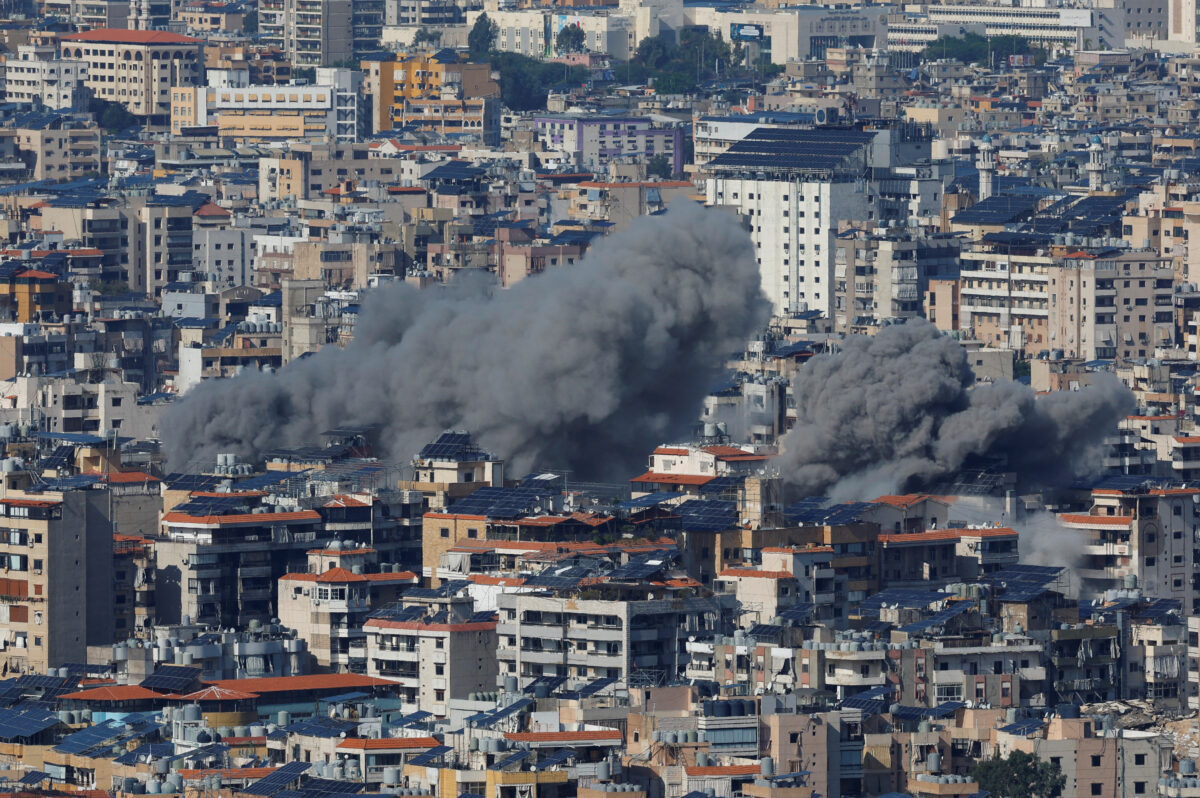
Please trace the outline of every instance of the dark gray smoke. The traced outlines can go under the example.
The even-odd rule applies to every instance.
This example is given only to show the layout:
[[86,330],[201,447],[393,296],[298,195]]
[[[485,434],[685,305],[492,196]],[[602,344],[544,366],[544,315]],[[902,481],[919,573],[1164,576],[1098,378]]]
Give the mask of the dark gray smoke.
[[751,242],[732,216],[683,201],[661,216],[638,219],[625,231],[597,244],[580,264],[547,272],[502,291],[483,279],[459,280],[449,287],[420,291],[405,285],[388,286],[367,294],[353,340],[344,350],[331,347],[271,374],[254,373],[201,384],[180,401],[164,421],[166,452],[172,468],[208,467],[218,452],[234,452],[251,459],[280,446],[315,445],[322,430],[344,425],[377,425],[385,454],[404,461],[445,428],[466,428],[488,449],[510,460],[518,470],[537,463],[592,474],[628,473],[655,444],[685,432],[725,362],[766,321],[769,310],[761,290]]
[[976,386],[963,348],[925,321],[914,321],[886,328],[873,337],[848,337],[837,354],[814,357],[801,369],[793,383],[798,419],[794,428],[782,438],[779,465],[786,478],[811,495],[826,493],[855,498],[927,488],[951,478],[976,458],[1004,458],[1009,469],[1030,482],[1060,483],[1094,466],[1104,438],[1134,407],[1133,395],[1112,375],[1098,375],[1093,383],[1079,392],[1057,392],[1038,398],[1029,387],[1010,381]]

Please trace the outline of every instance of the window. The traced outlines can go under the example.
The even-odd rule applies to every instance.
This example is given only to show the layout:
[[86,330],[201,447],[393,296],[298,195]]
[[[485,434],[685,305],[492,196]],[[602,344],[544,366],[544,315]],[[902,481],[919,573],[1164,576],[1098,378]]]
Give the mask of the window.
[[1134,782],[1134,790],[1135,794],[1145,794],[1146,790],[1146,782]]
[[1102,795],[1102,783],[1098,782],[1092,782],[1091,785],[1091,789],[1090,794],[1094,796]]
[[1146,759],[1146,754],[1135,754],[1134,761],[1136,766],[1144,766]]
[[1098,755],[1091,755],[1091,767],[1100,767],[1101,765],[1102,757]]
[[450,534],[450,529],[444,527],[440,529],[440,537],[445,538],[449,538]]

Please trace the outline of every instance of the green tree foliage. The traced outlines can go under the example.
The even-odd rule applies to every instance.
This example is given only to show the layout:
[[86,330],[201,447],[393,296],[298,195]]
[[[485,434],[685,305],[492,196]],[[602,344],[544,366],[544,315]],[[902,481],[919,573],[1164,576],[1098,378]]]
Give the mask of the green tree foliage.
[[1066,780],[1059,765],[1040,760],[1031,754],[1021,751],[1012,751],[1007,758],[996,758],[978,762],[971,773],[983,791],[989,792],[992,798],[1059,798],[1065,786]]
[[116,132],[140,125],[140,120],[125,108],[122,104],[94,97],[89,103],[88,109],[101,127],[110,132]]
[[487,59],[493,48],[498,35],[498,26],[484,13],[479,16],[468,35],[468,50],[472,61],[483,61]]
[[955,59],[965,64],[977,63],[986,65],[994,61],[998,62],[1010,55],[1033,55],[1039,63],[1045,60],[1045,52],[1024,37],[1008,35],[988,37],[966,32],[962,37],[944,36],[940,37],[930,44],[921,54],[923,59],[930,60],[945,58]]
[[564,26],[558,33],[555,40],[555,49],[558,54],[575,53],[583,52],[585,48],[585,34],[583,30],[578,24]]
[[647,175],[663,178],[670,178],[672,175],[672,161],[664,154],[658,154],[650,158],[647,164]]
[[413,44],[418,46],[424,44],[429,44],[436,47],[440,45],[442,35],[441,31],[426,28],[422,28],[415,35],[413,39]]
[[694,27],[681,30],[677,43],[663,35],[643,39],[639,44],[626,70],[628,80],[642,82],[653,79],[657,93],[663,94],[687,93],[693,91],[699,83],[729,72],[737,62],[733,49],[718,35],[703,27]]
[[500,76],[501,100],[506,107],[519,111],[545,109],[548,95],[552,91],[579,87],[588,80],[588,71],[581,67],[568,67],[559,63],[544,62],[515,53],[493,52],[489,63]]

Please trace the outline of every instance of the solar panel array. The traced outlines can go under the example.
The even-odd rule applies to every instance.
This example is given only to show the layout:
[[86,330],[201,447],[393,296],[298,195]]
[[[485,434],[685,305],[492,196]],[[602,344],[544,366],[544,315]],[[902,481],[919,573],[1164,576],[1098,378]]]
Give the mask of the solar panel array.
[[995,572],[988,577],[991,582],[1004,585],[1004,592],[998,597],[1002,601],[1016,601],[1020,602],[1032,600],[1046,591],[1049,585],[1056,581],[1065,569],[1057,566],[1042,566],[1022,564],[1014,564]]
[[564,748],[555,750],[547,755],[540,757],[531,767],[532,770],[541,771],[557,765],[563,764],[576,755],[575,750]]
[[719,476],[700,486],[699,489],[701,495],[710,496],[718,496],[727,494],[737,490],[745,480],[744,475],[728,475],[726,476]]
[[357,794],[366,788],[366,784],[361,782],[355,782],[318,778],[311,778],[303,783],[300,790],[301,794],[307,796],[323,796]]
[[368,617],[397,622],[409,622],[421,620],[426,614],[428,610],[425,606],[411,606],[393,605],[373,611]]
[[406,764],[417,766],[429,766],[442,759],[448,753],[453,749],[449,746],[439,745],[408,760]]
[[578,699],[586,698],[595,695],[616,683],[616,679],[609,677],[602,677],[589,683],[573,693],[564,693],[563,696]]
[[944,625],[948,621],[965,613],[976,606],[974,602],[965,600],[954,602],[942,610],[922,620],[900,627],[900,631],[911,634],[924,631]]
[[1018,736],[1026,737],[1040,730],[1045,723],[1040,719],[1026,719],[1001,727],[998,731]]
[[864,616],[878,617],[880,611],[883,606],[896,606],[915,609],[924,608],[947,599],[949,595],[937,591],[906,588],[888,588],[864,599],[859,605],[859,613]]
[[680,504],[676,509],[681,518],[681,525],[684,530],[703,532],[720,532],[735,526],[738,520],[738,515],[736,501],[693,499]]
[[255,795],[272,796],[283,791],[311,767],[311,763],[301,762],[290,762],[282,766],[262,779],[243,788],[241,792]]
[[814,603],[800,602],[789,607],[780,613],[779,617],[794,623],[802,623],[808,620],[811,616],[815,608]]
[[227,496],[208,496],[194,497],[176,506],[174,511],[196,516],[214,516],[234,514],[249,512],[251,505],[246,497],[231,494]]
[[785,508],[784,515],[792,523],[803,526],[841,525],[859,522],[864,512],[875,507],[871,502],[858,502],[830,505],[827,497],[810,497]]
[[438,460],[460,462],[485,460],[490,459],[490,455],[472,441],[471,435],[464,433],[446,432],[441,435],[433,442],[423,447],[418,456],[421,460]]
[[682,495],[675,492],[654,492],[629,500],[619,503],[617,507],[626,511],[641,510],[657,506],[672,501],[678,500]]
[[211,491],[222,484],[222,477],[194,474],[173,473],[167,475],[163,480],[170,490],[192,491]]
[[263,474],[246,478],[235,483],[234,489],[240,491],[251,491],[264,490],[278,485],[291,479],[303,477],[308,471],[296,472],[271,471]]
[[20,739],[26,739],[54,726],[58,721],[57,716],[52,712],[39,707],[31,707],[12,710],[0,710],[0,740],[8,742]]
[[397,728],[404,728],[412,726],[422,722],[433,716],[431,712],[425,711],[416,711],[399,719],[391,724]]
[[408,598],[448,598],[467,588],[471,583],[466,580],[457,580],[444,582],[436,588],[416,587],[409,588],[403,595]]
[[18,783],[29,786],[38,784],[49,777],[49,774],[41,771],[34,770],[29,772],[22,776]]
[[493,769],[501,770],[521,762],[528,758],[532,755],[532,751],[525,749],[519,749],[493,765]]
[[335,738],[349,733],[357,728],[357,722],[337,718],[313,717],[290,724],[282,729],[288,733],[319,738]]
[[125,725],[112,720],[107,720],[102,723],[74,732],[61,740],[54,750],[63,753],[81,755],[86,755],[97,748],[106,747],[123,735]]
[[567,678],[560,676],[547,676],[543,675],[536,678],[526,685],[522,691],[525,695],[532,695],[540,688],[544,688],[548,696],[567,682]]
[[451,505],[447,512],[455,514],[481,515],[488,518],[507,519],[519,518],[537,510],[547,494],[542,491],[520,487],[513,488],[490,486],[481,488]]
[[782,633],[783,627],[779,625],[759,623],[750,628],[747,633],[748,637],[758,638],[770,638],[773,640],[778,640]]
[[534,705],[534,701],[529,698],[521,698],[507,706],[491,712],[478,715],[468,719],[475,728],[492,728],[498,722]]
[[645,557],[632,560],[606,574],[607,578],[612,581],[620,581],[641,582],[664,570],[666,563],[660,554],[653,557]]
[[170,665],[161,665],[149,676],[140,683],[141,687],[152,690],[179,693],[189,690],[199,681],[203,670],[199,667]]

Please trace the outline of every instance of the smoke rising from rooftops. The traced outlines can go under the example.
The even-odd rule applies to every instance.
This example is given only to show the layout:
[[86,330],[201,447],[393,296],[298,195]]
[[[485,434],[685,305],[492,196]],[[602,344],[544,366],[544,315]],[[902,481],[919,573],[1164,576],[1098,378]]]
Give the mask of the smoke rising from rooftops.
[[1058,485],[1097,466],[1103,438],[1135,407],[1132,393],[1112,375],[1097,375],[1094,383],[1077,392],[1057,392],[1038,398],[1029,387],[1010,381],[975,386],[964,348],[928,323],[918,320],[882,329],[875,337],[853,336],[845,340],[839,353],[811,358],[792,381],[798,418],[795,427],[782,438],[778,464],[782,474],[809,495],[827,494],[846,499],[928,488],[954,478],[974,458],[1001,457],[1022,481]]
[[343,350],[330,346],[273,374],[255,373],[201,383],[172,409],[163,423],[167,458],[174,469],[208,467],[220,451],[254,458],[274,448],[316,444],[322,430],[349,425],[377,425],[384,454],[403,461],[446,428],[468,428],[482,446],[513,463],[512,474],[537,463],[569,467],[586,476],[629,472],[655,444],[686,432],[728,355],[739,350],[769,316],[749,238],[731,215],[679,201],[665,215],[638,219],[627,230],[595,245],[580,264],[547,272],[502,291],[481,277],[456,280],[451,286],[422,291],[397,283],[366,294],[353,341]]

